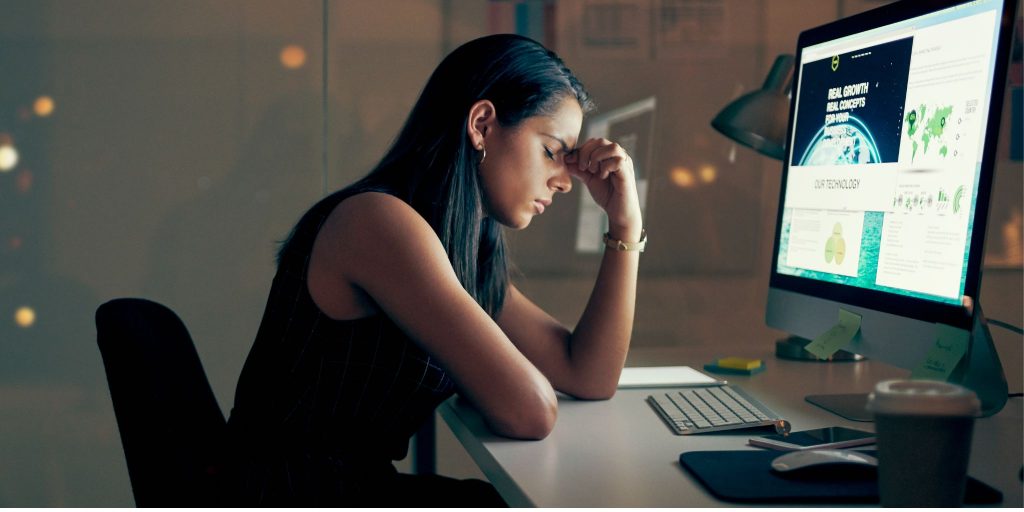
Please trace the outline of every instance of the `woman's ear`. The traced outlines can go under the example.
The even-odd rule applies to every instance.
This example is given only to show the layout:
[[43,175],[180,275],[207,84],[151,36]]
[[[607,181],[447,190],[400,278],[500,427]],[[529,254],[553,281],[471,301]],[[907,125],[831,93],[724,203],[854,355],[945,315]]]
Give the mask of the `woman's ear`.
[[474,148],[481,149],[485,146],[485,138],[491,134],[496,124],[496,114],[495,107],[491,101],[486,99],[475,102],[471,107],[469,113],[467,127],[467,134]]

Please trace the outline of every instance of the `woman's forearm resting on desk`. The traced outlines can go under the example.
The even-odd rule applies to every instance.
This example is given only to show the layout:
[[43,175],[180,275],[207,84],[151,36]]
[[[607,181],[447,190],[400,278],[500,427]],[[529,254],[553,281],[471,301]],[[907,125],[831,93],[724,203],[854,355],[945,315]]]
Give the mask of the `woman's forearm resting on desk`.
[[[498,319],[499,324],[517,346],[548,378],[556,389],[579,398],[588,399],[608,399],[614,395],[629,346],[634,316],[640,250],[621,250],[609,246],[605,251],[595,284],[583,313],[575,329],[571,332],[523,296],[514,286],[510,287],[505,307]],[[608,238],[635,245],[644,237],[631,160],[618,145],[603,139],[591,139],[566,157],[566,164],[608,214],[610,228]]]

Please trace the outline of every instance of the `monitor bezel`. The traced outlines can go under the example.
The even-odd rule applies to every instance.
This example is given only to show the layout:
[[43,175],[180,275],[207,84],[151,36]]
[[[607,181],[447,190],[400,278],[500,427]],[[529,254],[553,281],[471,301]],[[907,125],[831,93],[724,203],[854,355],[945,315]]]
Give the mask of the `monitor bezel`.
[[[803,31],[798,38],[786,141],[786,153],[783,161],[782,176],[770,273],[770,287],[929,322],[940,322],[968,329],[972,320],[961,306],[848,285],[820,281],[808,278],[778,273],[779,249],[790,161],[798,86],[801,79],[802,50],[811,46],[967,3],[973,0],[904,0],[817,27]],[[1000,17],[1000,26],[995,53],[994,79],[991,84],[990,99],[978,186],[976,193],[974,220],[964,291],[964,295],[978,301],[991,191],[999,129],[999,124],[1007,79],[1010,46],[1014,29],[1013,22],[1017,0],[1004,0]]]

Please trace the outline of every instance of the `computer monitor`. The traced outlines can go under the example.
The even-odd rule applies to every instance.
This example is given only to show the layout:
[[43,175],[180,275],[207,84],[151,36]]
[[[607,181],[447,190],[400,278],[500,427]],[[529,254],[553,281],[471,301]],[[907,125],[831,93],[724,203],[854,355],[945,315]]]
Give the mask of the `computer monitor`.
[[811,340],[835,326],[841,309],[860,316],[860,331],[843,349],[910,370],[919,366],[936,346],[939,324],[970,333],[969,348],[949,378],[977,391],[986,415],[1000,410],[1007,399],[1007,384],[981,312],[979,295],[985,232],[1010,43],[1017,0],[901,1],[800,33],[798,42],[766,316],[768,325]]

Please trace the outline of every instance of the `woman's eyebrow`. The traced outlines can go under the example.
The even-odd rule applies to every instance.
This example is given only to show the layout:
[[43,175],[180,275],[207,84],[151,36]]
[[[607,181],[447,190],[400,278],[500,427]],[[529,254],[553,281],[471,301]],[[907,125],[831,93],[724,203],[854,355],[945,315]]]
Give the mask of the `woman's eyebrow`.
[[562,139],[556,136],[546,133],[541,132],[541,135],[548,137],[557,141],[561,144],[561,148],[563,152],[567,153],[571,153],[575,149],[569,147],[567,143]]

